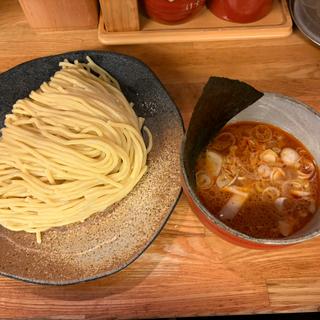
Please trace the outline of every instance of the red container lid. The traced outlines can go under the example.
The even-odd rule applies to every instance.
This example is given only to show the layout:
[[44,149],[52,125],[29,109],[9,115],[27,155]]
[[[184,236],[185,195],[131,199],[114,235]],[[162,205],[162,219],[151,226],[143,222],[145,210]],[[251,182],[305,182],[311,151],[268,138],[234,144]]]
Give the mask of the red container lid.
[[245,23],[253,22],[259,20],[265,16],[271,11],[272,7],[272,0],[209,0],[207,3],[209,10],[215,15],[222,19],[234,22]]
[[152,19],[161,23],[168,24],[177,24],[185,22],[193,17],[203,8],[205,4],[205,0],[142,0],[141,3],[143,8],[146,15]]

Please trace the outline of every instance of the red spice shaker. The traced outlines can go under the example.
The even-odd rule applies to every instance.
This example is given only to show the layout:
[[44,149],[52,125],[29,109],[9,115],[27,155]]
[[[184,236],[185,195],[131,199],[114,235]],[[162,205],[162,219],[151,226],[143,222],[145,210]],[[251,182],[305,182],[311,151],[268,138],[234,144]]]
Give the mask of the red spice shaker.
[[259,20],[265,16],[271,11],[272,7],[272,0],[207,0],[207,6],[212,13],[222,19],[234,22],[245,23],[253,22]]
[[146,15],[152,19],[158,22],[166,24],[177,24],[185,22],[193,17],[203,8],[205,4],[205,0],[144,0],[140,1]]

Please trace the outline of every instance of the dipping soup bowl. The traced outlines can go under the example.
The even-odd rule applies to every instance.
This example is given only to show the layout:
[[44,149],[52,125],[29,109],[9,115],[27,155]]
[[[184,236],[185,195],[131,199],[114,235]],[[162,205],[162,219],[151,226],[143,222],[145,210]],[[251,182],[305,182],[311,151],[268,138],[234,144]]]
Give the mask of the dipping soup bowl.
[[[203,123],[207,121],[208,116],[199,114],[192,116],[190,124],[193,132],[202,132],[196,137],[191,137],[187,132],[182,143],[181,156],[182,182],[183,188],[191,207],[203,224],[207,226],[210,230],[226,240],[240,246],[257,249],[264,249],[279,248],[298,243],[317,237],[320,233],[320,209],[319,207],[310,222],[297,232],[287,237],[280,239],[265,239],[255,238],[240,232],[226,225],[207,209],[202,203],[196,193],[195,187],[194,170],[195,160],[200,152],[207,144],[212,135],[209,130],[204,129]],[[225,124],[232,123],[239,121],[257,121],[262,122],[276,126],[288,132],[302,142],[312,155],[318,164],[320,161],[320,145],[318,139],[320,136],[320,117],[317,111],[306,105],[291,98],[277,94],[271,93],[265,93],[253,103],[248,106],[227,121],[220,125],[221,129]],[[211,112],[216,112],[213,103]],[[232,97],[231,92],[228,96]],[[202,134],[205,130],[206,134]]]

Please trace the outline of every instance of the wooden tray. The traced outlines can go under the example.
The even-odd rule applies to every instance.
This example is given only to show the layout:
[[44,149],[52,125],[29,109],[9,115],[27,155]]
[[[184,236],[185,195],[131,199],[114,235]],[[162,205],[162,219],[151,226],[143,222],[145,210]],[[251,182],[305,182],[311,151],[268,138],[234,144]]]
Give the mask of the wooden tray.
[[101,17],[98,29],[98,37],[100,42],[107,45],[124,44],[153,43],[200,41],[234,40],[247,39],[276,38],[289,36],[292,31],[292,20],[287,5],[286,0],[274,0],[272,11],[264,18],[256,22],[247,24],[242,24],[225,21],[216,17],[206,8],[205,8],[192,20],[183,24],[177,25],[164,25],[153,21],[140,14],[140,26],[141,30],[137,31],[117,32],[108,32]]

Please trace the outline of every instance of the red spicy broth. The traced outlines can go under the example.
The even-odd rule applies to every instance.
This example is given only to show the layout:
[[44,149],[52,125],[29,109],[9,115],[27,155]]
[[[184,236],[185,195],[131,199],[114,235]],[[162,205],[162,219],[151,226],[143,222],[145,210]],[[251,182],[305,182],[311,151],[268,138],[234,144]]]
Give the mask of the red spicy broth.
[[210,141],[206,148],[200,154],[196,163],[196,177],[197,193],[201,201],[212,214],[232,228],[255,238],[278,239],[290,236],[305,226],[312,218],[318,207],[318,192],[319,188],[318,169],[313,157],[303,144],[291,135],[279,128],[268,124],[257,122],[237,122],[224,127],[218,135]]

